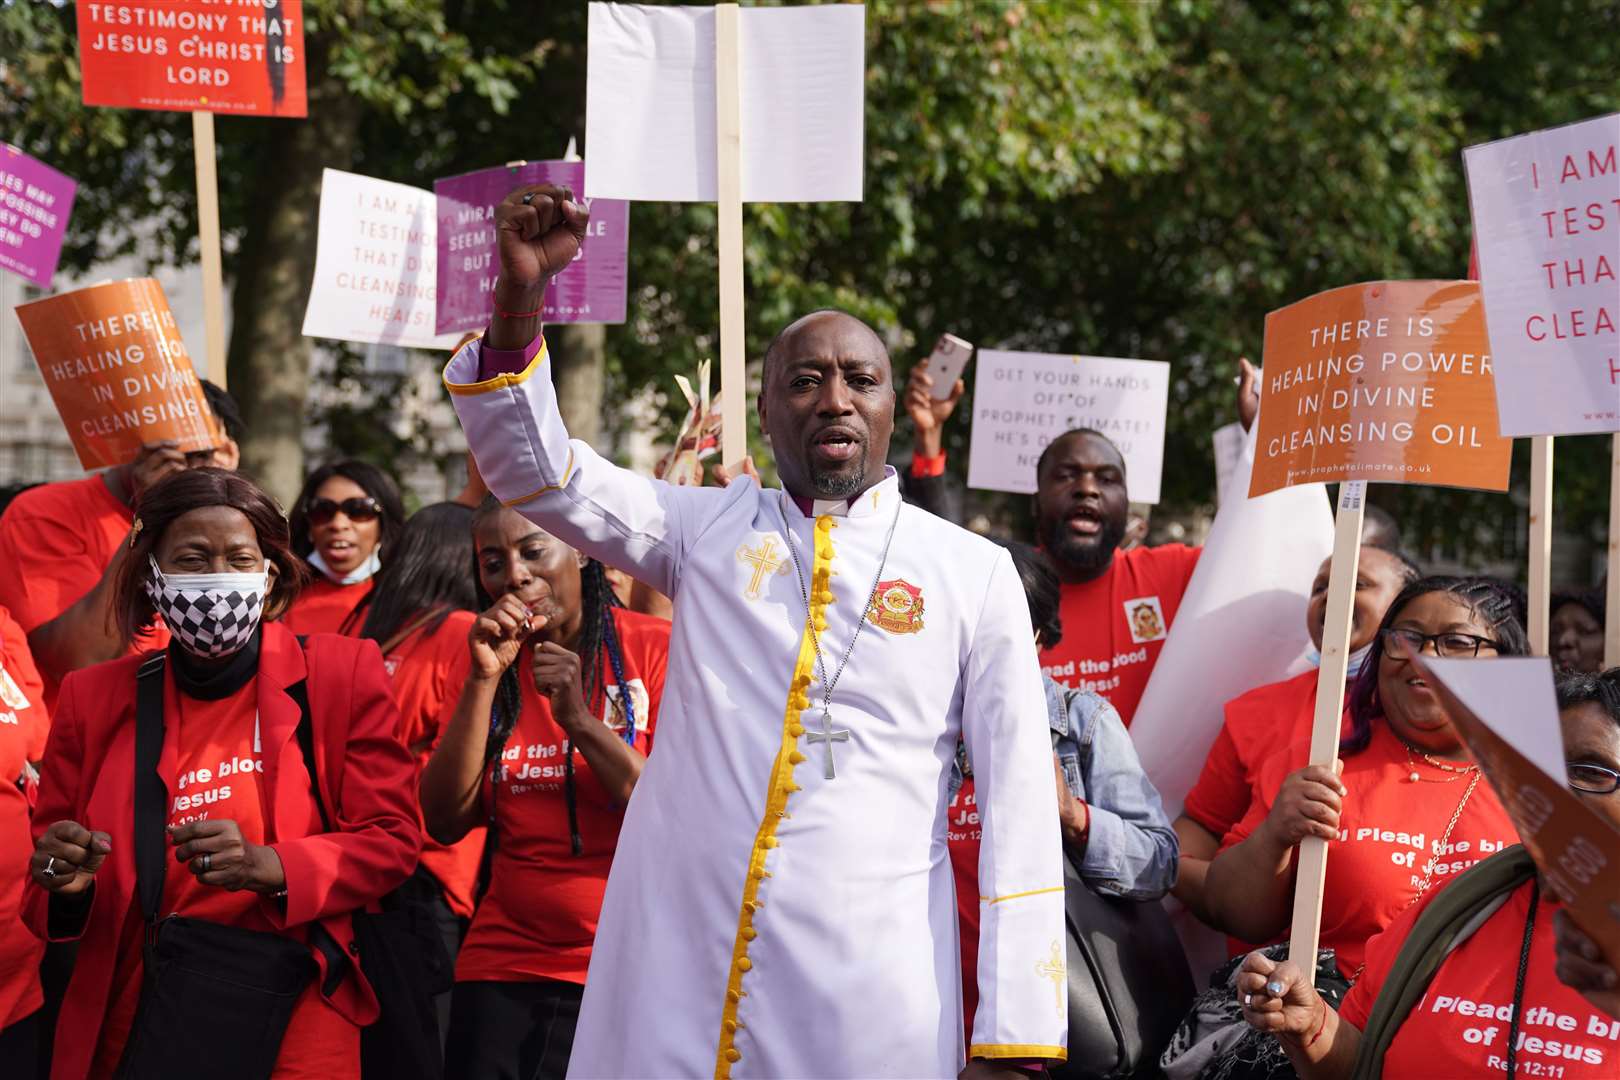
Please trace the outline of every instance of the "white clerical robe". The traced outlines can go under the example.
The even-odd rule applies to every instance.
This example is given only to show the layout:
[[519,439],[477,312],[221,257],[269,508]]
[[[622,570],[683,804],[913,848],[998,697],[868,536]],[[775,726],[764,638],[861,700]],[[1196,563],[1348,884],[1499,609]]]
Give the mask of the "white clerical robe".
[[[675,616],[657,741],[628,807],[603,904],[569,1071],[570,1077],[954,1077],[964,1062],[958,928],[945,828],[948,778],[959,734],[971,756],[981,817],[979,1003],[968,1051],[973,1057],[1064,1058],[1067,1020],[1061,846],[1046,708],[1026,600],[1009,555],[992,543],[901,501],[894,473],[850,502],[818,503],[807,517],[786,493],[741,480],[724,489],[676,487],[618,468],[566,434],[542,351],[524,371],[480,381],[477,342],[453,357],[444,376],[482,474],[494,494],[557,537],[673,597]],[[807,623],[807,593],[832,691],[829,741],[820,741],[824,681]],[[866,623],[840,676],[839,668],[861,619]],[[533,918],[545,920],[545,897],[535,896]]]

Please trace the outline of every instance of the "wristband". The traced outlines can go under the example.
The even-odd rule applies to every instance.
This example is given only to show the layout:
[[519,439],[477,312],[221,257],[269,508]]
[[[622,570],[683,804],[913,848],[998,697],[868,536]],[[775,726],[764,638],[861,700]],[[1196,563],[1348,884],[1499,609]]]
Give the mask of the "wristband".
[[910,470],[911,476],[919,478],[929,478],[942,476],[945,471],[947,455],[943,450],[937,455],[930,457],[914,451]]
[[495,305],[493,310],[497,316],[507,319],[520,319],[538,317],[542,315],[543,308],[538,308],[532,311],[526,312],[509,312]]
[[1321,1001],[1322,1009],[1321,1023],[1315,1034],[1311,1036],[1304,1046],[1307,1049],[1313,1046],[1325,1030],[1327,1018],[1328,1007],[1325,1001]]

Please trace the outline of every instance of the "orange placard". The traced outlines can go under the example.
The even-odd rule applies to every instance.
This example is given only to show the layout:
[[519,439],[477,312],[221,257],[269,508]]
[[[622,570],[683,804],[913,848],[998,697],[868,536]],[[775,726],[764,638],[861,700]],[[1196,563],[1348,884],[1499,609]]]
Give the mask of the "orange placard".
[[104,283],[18,306],[16,311],[54,403],[67,428],[82,466],[88,470],[121,465],[133,459],[144,443],[176,439],[182,452],[205,450],[220,443],[215,421],[160,285],[148,278]]
[[204,111],[226,114],[304,117],[307,113],[302,0],[252,0],[230,3],[219,0],[75,0],[85,105],[177,111]]
[[1464,281],[1399,281],[1358,284],[1327,291],[1271,313],[1266,319],[1262,401],[1250,497],[1296,484],[1353,480],[1507,490],[1512,440],[1498,436],[1495,391],[1479,283]]

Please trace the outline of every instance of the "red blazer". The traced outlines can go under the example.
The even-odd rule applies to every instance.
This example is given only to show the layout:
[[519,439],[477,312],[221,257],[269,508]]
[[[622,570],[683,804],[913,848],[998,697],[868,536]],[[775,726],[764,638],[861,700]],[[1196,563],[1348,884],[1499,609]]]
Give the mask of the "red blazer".
[[[267,825],[272,825],[287,884],[285,908],[266,896],[261,908],[274,925],[302,938],[300,927],[318,918],[351,955],[355,952],[349,915],[401,884],[414,871],[423,842],[412,758],[395,736],[399,719],[377,643],[330,635],[313,635],[301,651],[294,635],[276,622],[263,626],[257,689]],[[136,903],[133,821],[136,672],[144,657],[134,655],[71,673],[63,683],[45,754],[33,830],[36,837],[57,820],[70,820],[111,835],[111,852],[96,875],[89,915],[77,937],[82,944],[58,1023],[52,1076],[57,1080],[76,1080],[88,1074],[97,1041],[85,1035],[100,1030],[117,961],[119,930]],[[303,679],[307,686],[323,798],[341,831],[305,837],[296,823],[309,820],[312,802],[302,755],[294,736],[300,710],[284,689]],[[343,1016],[362,1026],[376,1020],[377,1000],[355,965],[328,1000]],[[23,916],[36,935],[48,939],[48,892],[30,881]],[[175,790],[176,752],[172,737],[165,740],[159,767],[171,792]]]

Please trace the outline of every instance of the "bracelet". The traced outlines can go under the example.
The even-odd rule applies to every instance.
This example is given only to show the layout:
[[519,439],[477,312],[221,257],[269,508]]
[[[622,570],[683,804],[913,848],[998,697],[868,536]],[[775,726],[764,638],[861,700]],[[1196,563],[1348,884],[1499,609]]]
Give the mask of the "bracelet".
[[1321,1023],[1316,1032],[1303,1046],[1307,1049],[1311,1048],[1321,1036],[1325,1030],[1327,1018],[1328,1007],[1325,1001],[1319,998],[1322,1006],[1322,1010]]
[[495,305],[494,310],[496,315],[502,318],[509,319],[520,319],[531,318],[541,316],[543,312],[543,308],[538,308],[532,311],[526,312],[509,312]]

